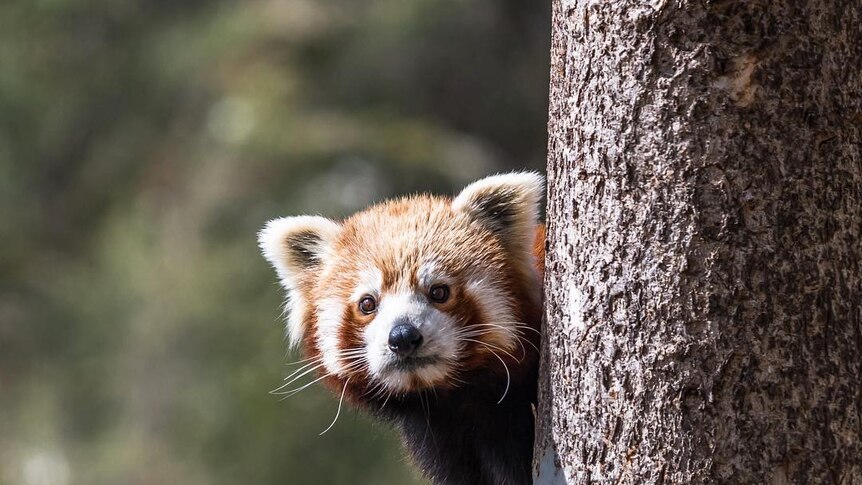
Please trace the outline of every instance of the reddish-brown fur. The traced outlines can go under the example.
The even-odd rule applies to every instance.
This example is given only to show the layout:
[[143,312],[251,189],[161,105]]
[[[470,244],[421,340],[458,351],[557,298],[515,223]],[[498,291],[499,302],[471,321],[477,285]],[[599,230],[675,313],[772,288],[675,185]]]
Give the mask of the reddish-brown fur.
[[[342,234],[334,251],[340,256],[331,272],[320,275],[314,285],[309,285],[310,301],[316,301],[324,295],[340,294],[346,300],[353,290],[354,280],[349,276],[359,273],[361,265],[370,260],[383,271],[383,292],[391,291],[397,283],[407,281],[414,285],[420,256],[429,252],[443,256],[443,269],[452,275],[465,272],[469,256],[465,256],[463,248],[486,247],[483,257],[487,259],[487,263],[499,266],[503,272],[504,291],[521,303],[513,317],[539,331],[541,316],[539,302],[532,297],[534,283],[507,259],[506,252],[490,234],[470,230],[466,222],[459,232],[450,228],[452,215],[448,198],[423,195],[404,199],[386,202],[371,210],[359,213],[344,221]],[[374,230],[374,228],[416,214],[427,214],[420,222],[425,225],[439,224],[438,230],[451,239],[444,240],[411,241],[410,245],[419,248],[415,252],[401,253],[386,247],[386,242],[379,239],[380,232],[393,230],[385,228]],[[322,381],[338,396],[344,391],[346,399],[356,405],[367,406],[373,383],[359,371],[350,374],[348,385],[345,390],[345,378],[336,376],[327,377]],[[538,332],[524,331],[521,336],[525,340],[511,356],[500,354],[508,366],[513,382],[523,377],[523,370],[531,368],[537,356],[534,346],[539,347]],[[505,380],[505,370],[489,351],[476,343],[468,343],[463,367],[468,375],[471,370],[482,369],[483,377],[489,373],[497,379]],[[362,331],[373,317],[359,313],[355,306],[348,306],[345,311],[340,336],[341,349],[355,348],[362,345]],[[458,298],[456,285],[451,298],[443,310],[458,316],[461,321],[476,322],[479,311],[469,297]],[[308,326],[304,336],[303,352],[306,358],[318,358],[321,353],[316,337],[317,316],[310,310],[306,319]],[[544,271],[544,225],[537,225],[533,250],[539,275]],[[459,384],[453,381],[437,386],[436,391],[440,392]]]
[[[302,216],[271,221],[260,235],[261,249],[277,270],[289,296],[291,334],[311,363],[323,363],[322,380],[335,394],[396,425],[415,462],[435,484],[529,484],[542,305],[541,283],[544,272],[545,230],[537,221],[542,185],[541,176],[526,172],[489,177],[470,185],[455,198],[421,195],[385,202],[358,213],[339,223],[322,218]],[[429,332],[417,357],[396,356],[390,331],[405,326],[403,318]],[[432,299],[430,290],[442,280],[448,287],[448,299]],[[379,315],[358,305],[373,292],[374,305],[383,305]]]

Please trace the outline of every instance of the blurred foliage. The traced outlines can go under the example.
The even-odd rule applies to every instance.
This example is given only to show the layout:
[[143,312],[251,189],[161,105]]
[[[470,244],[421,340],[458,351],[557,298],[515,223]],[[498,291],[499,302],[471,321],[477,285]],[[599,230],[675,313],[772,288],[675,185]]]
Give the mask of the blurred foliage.
[[337,400],[315,386],[286,401],[269,394],[290,370],[279,312],[281,297],[273,274],[256,251],[255,232],[269,217],[308,212],[340,217],[386,197],[417,191],[451,192],[471,180],[496,171],[544,165],[549,5],[531,0],[249,0],[238,2],[202,0],[5,0],[0,3],[0,484],[402,484],[416,481],[389,428],[347,411],[331,431],[318,437],[334,416]]

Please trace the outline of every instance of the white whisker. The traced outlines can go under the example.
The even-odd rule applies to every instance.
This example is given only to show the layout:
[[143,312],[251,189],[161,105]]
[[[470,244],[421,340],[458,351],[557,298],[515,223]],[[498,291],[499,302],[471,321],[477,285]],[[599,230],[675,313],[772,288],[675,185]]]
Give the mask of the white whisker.
[[507,379],[506,383],[506,387],[503,394],[500,399],[497,403],[498,404],[502,403],[508,392],[510,384],[510,374],[508,368],[502,358],[498,355],[492,351],[490,352],[500,361],[504,368],[506,372]]
[[[287,381],[269,393],[274,394],[312,372],[324,366],[322,355],[318,357],[304,360],[310,362],[297,369],[282,380]],[[363,356],[365,349],[359,348],[354,349],[347,349],[339,352],[335,355],[340,358],[345,358],[349,362],[354,360]]]
[[516,358],[516,357],[507,351],[497,346],[478,340],[467,338],[461,340],[477,343],[485,346],[493,353],[492,349],[497,350],[512,358],[514,360],[521,362],[521,359]]
[[[356,353],[361,353],[366,350],[363,348],[351,348],[349,349],[345,349],[338,351],[335,355],[341,356]],[[285,364],[286,366],[290,366],[299,364],[307,362],[314,360],[321,360],[322,356],[319,355],[315,357],[311,357],[292,362]]]
[[537,335],[541,335],[541,331],[523,322],[515,321],[501,321],[498,323],[504,324],[511,325],[516,328],[521,329],[529,330],[537,334]]
[[294,395],[295,395],[310,386],[324,379],[333,375],[333,373],[329,373],[317,378],[306,384],[296,389],[289,391],[285,391],[281,393],[276,393],[285,396],[281,399],[285,399]]
[[345,382],[338,405],[336,414],[333,420],[329,426],[318,435],[321,436],[331,429],[337,421],[341,411],[344,398],[346,391],[346,389],[350,379],[348,378]]
[[456,332],[456,336],[477,337],[485,333],[475,327],[487,327],[498,328],[507,332],[515,338],[522,350],[522,354],[526,356],[526,351],[522,343],[525,342],[539,352],[539,347],[525,336],[522,329],[530,330],[541,336],[541,332],[520,322],[514,321],[503,321],[512,326],[505,326],[494,323],[486,323],[472,324]]
[[[282,395],[286,398],[295,395],[310,386],[326,378],[337,374],[330,372],[313,380],[310,382],[296,389],[279,392],[271,392],[271,394],[275,394]],[[342,371],[349,371],[361,368],[365,363],[361,360],[355,360],[347,365]],[[306,374],[312,372],[307,370]],[[293,380],[299,379],[297,378]]]
[[272,391],[270,391],[270,394],[279,394],[281,390],[289,386],[295,382],[301,379],[307,375],[312,373],[318,369],[326,365],[322,363],[320,363],[304,371],[301,374],[297,375],[291,379],[288,377],[290,380],[284,383],[280,386]]
[[[388,402],[388,401],[392,395],[392,392],[386,390],[386,398],[381,406],[381,410],[385,407]],[[383,389],[385,390],[385,386]]]

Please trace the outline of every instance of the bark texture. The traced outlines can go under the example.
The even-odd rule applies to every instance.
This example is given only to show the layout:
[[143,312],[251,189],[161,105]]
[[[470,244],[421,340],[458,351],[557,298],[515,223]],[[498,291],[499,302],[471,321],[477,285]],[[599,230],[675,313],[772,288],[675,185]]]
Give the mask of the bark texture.
[[862,484],[862,127],[862,1],[572,1],[554,0],[550,117],[546,320],[535,463],[537,483],[643,483]]

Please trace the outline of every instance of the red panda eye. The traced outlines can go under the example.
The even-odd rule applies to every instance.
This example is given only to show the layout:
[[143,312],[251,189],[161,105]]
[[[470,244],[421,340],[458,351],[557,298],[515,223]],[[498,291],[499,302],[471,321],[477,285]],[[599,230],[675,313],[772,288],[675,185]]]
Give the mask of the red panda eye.
[[376,310],[377,304],[374,298],[370,295],[366,295],[361,299],[359,303],[359,307],[360,311],[366,315],[372,313]]
[[449,287],[445,285],[436,285],[431,288],[429,294],[429,298],[433,301],[437,303],[442,303],[446,301],[449,297],[450,293]]

